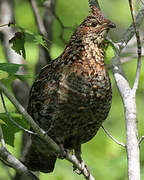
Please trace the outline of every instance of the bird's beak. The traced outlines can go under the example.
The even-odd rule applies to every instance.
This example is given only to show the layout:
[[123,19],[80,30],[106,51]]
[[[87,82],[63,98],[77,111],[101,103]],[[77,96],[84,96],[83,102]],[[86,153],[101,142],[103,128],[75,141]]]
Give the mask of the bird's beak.
[[110,22],[107,24],[109,28],[116,28],[116,25],[112,22]]

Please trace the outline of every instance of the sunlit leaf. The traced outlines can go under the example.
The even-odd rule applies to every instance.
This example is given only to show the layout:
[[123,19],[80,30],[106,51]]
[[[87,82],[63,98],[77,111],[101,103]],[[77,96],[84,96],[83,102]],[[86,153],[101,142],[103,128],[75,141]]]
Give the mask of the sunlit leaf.
[[36,34],[30,31],[26,30],[24,31],[25,35],[25,41],[27,42],[34,43],[38,45],[40,45],[47,49],[48,50],[46,42],[43,38],[44,37],[39,34]]
[[114,50],[112,46],[110,45],[109,45],[106,50],[105,53],[105,60],[106,64],[109,64],[112,58],[113,56],[114,58]]
[[0,80],[5,79],[9,77],[9,74],[7,72],[0,70]]
[[23,80],[21,81],[25,81],[28,77],[29,76],[23,75],[16,74],[18,73],[16,72],[20,69],[18,68],[25,65],[21,64],[18,64],[8,63],[0,63],[0,79],[2,82],[3,83],[8,87],[9,87],[13,80],[18,79]]
[[6,125],[7,127],[7,125],[1,118],[0,120],[0,125]]

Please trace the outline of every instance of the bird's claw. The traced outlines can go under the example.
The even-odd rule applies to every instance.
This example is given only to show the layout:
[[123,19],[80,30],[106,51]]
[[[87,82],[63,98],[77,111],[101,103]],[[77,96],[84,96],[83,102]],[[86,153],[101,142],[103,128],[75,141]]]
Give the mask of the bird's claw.
[[84,174],[84,175],[87,179],[90,175],[90,171],[88,167],[84,162],[83,160],[81,163],[81,170],[77,169],[74,165],[73,168],[73,170],[79,175]]
[[60,143],[59,148],[60,146],[61,153],[60,153],[56,156],[61,159],[63,159],[67,156],[64,154],[69,154],[70,152],[70,150],[69,149],[65,149],[62,143],[61,145]]

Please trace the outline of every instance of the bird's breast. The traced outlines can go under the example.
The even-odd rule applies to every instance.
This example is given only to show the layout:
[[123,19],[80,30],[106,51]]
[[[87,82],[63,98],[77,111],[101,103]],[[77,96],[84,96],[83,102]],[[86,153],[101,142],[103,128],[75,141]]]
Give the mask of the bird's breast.
[[63,69],[61,78],[59,82],[59,92],[58,90],[60,100],[65,101],[67,101],[69,97],[75,102],[75,101],[87,103],[89,102],[90,104],[90,99],[92,99],[92,100],[96,98],[101,99],[105,98],[107,95],[111,90],[110,80],[104,64],[97,63],[95,59],[91,58],[84,61],[80,61],[78,60],[73,63],[73,64],[65,66]]

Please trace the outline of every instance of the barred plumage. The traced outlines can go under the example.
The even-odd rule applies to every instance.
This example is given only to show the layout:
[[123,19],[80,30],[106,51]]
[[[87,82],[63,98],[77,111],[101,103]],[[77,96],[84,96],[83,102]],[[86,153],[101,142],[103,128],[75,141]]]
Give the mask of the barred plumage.
[[[87,16],[80,26],[76,29],[64,51],[60,56],[42,69],[39,75],[36,79],[31,89],[28,110],[29,113],[39,125],[39,126],[45,130],[50,137],[65,148],[75,150],[78,157],[80,160],[80,146],[94,137],[101,125],[106,118],[110,109],[112,96],[112,93],[110,81],[104,61],[104,52],[103,48],[105,45],[105,38],[110,28],[116,27],[113,23],[104,17],[96,7],[91,6],[92,11],[89,16]],[[56,155],[52,151],[42,140],[37,137],[32,137],[32,145],[24,163],[32,170],[39,170],[45,172],[49,172],[53,171],[56,159]]]

